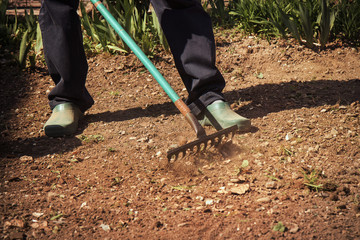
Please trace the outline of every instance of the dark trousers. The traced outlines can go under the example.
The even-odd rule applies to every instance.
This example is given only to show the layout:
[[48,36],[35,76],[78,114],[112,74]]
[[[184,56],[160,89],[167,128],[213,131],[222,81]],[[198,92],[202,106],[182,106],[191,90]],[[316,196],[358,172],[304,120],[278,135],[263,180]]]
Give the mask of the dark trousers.
[[[187,103],[194,114],[199,115],[204,108],[216,100],[224,100],[222,93],[225,83],[224,79],[215,65],[215,44],[211,21],[198,0],[154,0],[151,1],[172,51],[177,69],[189,94]],[[72,102],[79,106],[83,112],[92,106],[93,101],[85,86],[85,82],[88,68],[82,43],[82,37],[79,18],[76,12],[79,2],[78,0],[44,0],[42,5],[39,17],[40,26],[42,31],[45,57],[49,71],[56,85],[49,95],[50,107],[54,108],[57,104],[65,102]]]

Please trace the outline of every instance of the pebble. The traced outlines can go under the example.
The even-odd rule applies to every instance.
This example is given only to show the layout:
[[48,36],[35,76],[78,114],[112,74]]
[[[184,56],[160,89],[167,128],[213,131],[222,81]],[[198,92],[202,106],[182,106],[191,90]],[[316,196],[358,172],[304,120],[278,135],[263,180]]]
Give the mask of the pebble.
[[265,185],[266,188],[269,189],[276,189],[277,185],[278,184],[274,181],[269,181],[271,182],[267,182]]
[[261,203],[270,203],[271,201],[272,200],[268,197],[262,197],[264,198],[260,198],[256,200],[256,202]]
[[230,189],[230,192],[233,194],[241,195],[246,193],[250,188],[250,185],[248,184],[244,184],[236,186],[235,186]]
[[43,213],[33,212],[32,214],[33,216],[38,218],[42,216],[43,215],[45,214]]
[[214,202],[214,200],[212,199],[206,199],[205,202],[206,205],[212,205]]
[[109,225],[101,224],[100,226],[104,231],[109,232],[110,230],[110,226]]
[[6,221],[4,224],[4,228],[11,227],[13,227],[24,228],[25,224],[24,221],[18,219],[14,219],[10,221]]
[[293,134],[289,133],[287,133],[285,137],[285,140],[288,141],[292,139],[294,137]]
[[289,231],[289,232],[294,234],[295,233],[299,231],[299,226],[297,224],[293,224],[293,226]]
[[255,211],[259,212],[265,210],[265,207],[259,207],[261,208],[257,208]]
[[25,156],[22,156],[18,159],[23,162],[28,162],[33,161],[33,157],[31,156],[23,155]]
[[190,223],[182,223],[178,224],[178,227],[182,227],[190,225]]

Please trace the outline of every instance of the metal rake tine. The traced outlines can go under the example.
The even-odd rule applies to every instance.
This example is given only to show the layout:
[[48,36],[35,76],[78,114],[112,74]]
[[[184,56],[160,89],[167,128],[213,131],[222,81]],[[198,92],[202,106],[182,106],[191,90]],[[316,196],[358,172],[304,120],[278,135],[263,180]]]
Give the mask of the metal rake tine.
[[[183,158],[187,153],[191,154],[195,154],[199,152],[204,151],[211,147],[216,147],[221,143],[223,139],[229,136],[234,136],[235,133],[237,129],[238,129],[236,125],[229,128],[221,130],[217,132],[207,136],[206,135],[190,143],[184,145],[175,149],[173,149],[169,150],[167,154],[169,162],[174,161],[180,158],[181,154]],[[176,155],[175,159],[172,155]]]

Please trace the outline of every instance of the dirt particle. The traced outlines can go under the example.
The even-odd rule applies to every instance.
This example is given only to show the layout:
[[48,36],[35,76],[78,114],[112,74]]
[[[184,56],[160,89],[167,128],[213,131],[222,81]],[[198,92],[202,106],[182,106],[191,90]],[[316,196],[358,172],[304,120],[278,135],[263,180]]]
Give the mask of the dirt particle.
[[262,197],[264,198],[260,198],[256,200],[256,202],[261,203],[270,203],[271,202],[271,198],[267,197]]
[[250,186],[249,184],[240,184],[242,185],[235,186],[230,189],[230,191],[232,194],[239,195],[245,194],[248,190],[249,192]]
[[293,224],[291,228],[290,227],[289,232],[293,234],[299,231],[299,226],[297,224]]
[[265,185],[266,188],[269,189],[276,189],[277,187],[277,182],[273,181],[269,181],[271,182],[267,182]]
[[33,161],[33,157],[31,156],[23,155],[25,156],[22,156],[18,159],[22,162],[29,162]]

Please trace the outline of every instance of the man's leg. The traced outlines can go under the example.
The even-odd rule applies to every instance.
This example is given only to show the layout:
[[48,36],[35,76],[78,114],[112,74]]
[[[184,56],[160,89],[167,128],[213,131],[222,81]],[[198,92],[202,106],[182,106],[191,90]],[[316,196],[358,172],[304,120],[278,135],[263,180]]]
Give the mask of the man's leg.
[[152,4],[156,12],[173,54],[175,63],[181,77],[189,93],[187,103],[194,114],[197,115],[208,105],[217,100],[224,100],[223,96],[221,93],[225,85],[225,82],[221,74],[215,65],[215,43],[212,28],[211,19],[203,9],[199,1],[195,0],[153,0]]
[[76,12],[79,2],[78,0],[44,0],[42,3],[39,19],[43,40],[45,57],[49,72],[56,85],[52,90],[48,96],[50,106],[53,111],[53,114],[45,126],[45,133],[50,136],[59,136],[71,134],[77,129],[77,122],[80,114],[92,106],[93,100],[85,87],[85,83],[88,67],[83,47],[80,20]]
[[211,20],[209,16],[204,10],[199,0],[152,0],[151,2],[157,14],[158,18],[173,54],[175,63],[181,77],[189,93],[187,103],[194,115],[198,117],[203,125],[212,125],[218,129],[225,128],[237,124],[242,131],[250,126],[250,120],[242,117],[231,110],[225,101],[222,92],[225,86],[225,82],[223,77],[215,65],[216,61],[215,44]]
[[49,95],[50,107],[53,108],[60,103],[71,102],[77,105],[83,112],[92,106],[93,100],[85,87],[85,83],[88,67],[83,47],[81,27],[79,18],[76,12],[80,0],[44,0],[42,4],[39,20],[42,33],[45,57],[48,67],[49,72],[56,85]]

